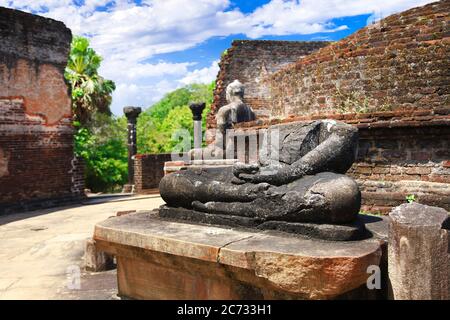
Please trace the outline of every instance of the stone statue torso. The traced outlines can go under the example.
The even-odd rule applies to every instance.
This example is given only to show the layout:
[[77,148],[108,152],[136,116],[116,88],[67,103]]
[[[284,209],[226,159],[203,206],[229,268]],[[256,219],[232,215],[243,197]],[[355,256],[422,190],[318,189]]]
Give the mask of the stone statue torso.
[[[277,125],[269,128],[266,133],[266,137],[261,145],[259,161],[261,165],[267,165],[274,160],[278,160],[282,166],[284,164],[290,165],[318,146],[321,141],[322,129],[322,122],[318,121],[311,122]],[[272,155],[271,160],[266,154]],[[280,141],[277,146],[276,141]],[[266,151],[270,149],[270,153]]]

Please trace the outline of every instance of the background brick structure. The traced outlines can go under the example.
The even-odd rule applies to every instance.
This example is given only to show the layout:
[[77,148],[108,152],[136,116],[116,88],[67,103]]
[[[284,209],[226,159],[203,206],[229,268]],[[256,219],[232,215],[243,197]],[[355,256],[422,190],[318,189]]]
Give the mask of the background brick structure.
[[152,192],[159,187],[159,183],[164,175],[164,163],[171,160],[171,154],[136,154],[134,162],[134,176],[135,192],[142,194]]
[[73,152],[73,128],[71,124],[71,103],[67,85],[64,80],[64,72],[71,41],[71,32],[63,23],[18,11],[0,7],[0,214],[13,210],[33,208],[37,206],[48,206],[58,203],[76,200],[83,196],[82,162],[75,158]]
[[389,208],[404,202],[407,195],[415,195],[418,202],[450,208],[450,170],[449,166],[450,114],[449,100],[450,94],[450,29],[448,23],[450,19],[450,1],[441,1],[390,16],[316,52],[277,72],[265,79],[271,88],[272,101],[268,107],[274,117],[285,118],[303,116],[314,118],[336,118],[358,126],[360,130],[360,141],[357,162],[348,173],[359,181],[363,195],[364,210],[382,212],[387,212]]

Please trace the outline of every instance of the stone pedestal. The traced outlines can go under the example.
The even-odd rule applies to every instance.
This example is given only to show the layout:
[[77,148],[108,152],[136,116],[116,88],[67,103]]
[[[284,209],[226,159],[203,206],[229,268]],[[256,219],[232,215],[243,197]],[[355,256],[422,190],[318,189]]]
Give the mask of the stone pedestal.
[[360,241],[336,242],[305,239],[278,232],[229,229],[221,227],[176,222],[162,219],[157,216],[157,211],[110,218],[96,225],[94,235],[97,248],[115,255],[118,263],[118,286],[120,295],[137,299],[328,299],[350,297],[355,290],[367,293],[366,282],[370,274],[366,269],[372,265],[379,265],[381,254],[380,241],[375,239]]

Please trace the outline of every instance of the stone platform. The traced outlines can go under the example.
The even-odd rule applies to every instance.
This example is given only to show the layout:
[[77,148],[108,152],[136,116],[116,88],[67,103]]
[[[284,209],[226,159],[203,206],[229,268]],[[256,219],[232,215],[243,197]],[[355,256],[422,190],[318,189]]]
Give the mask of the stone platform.
[[170,221],[157,216],[156,211],[110,218],[96,225],[94,237],[98,249],[116,255],[118,270],[118,288],[120,296],[137,299],[323,299],[348,298],[355,295],[367,297],[366,281],[369,275],[367,271],[368,265],[380,265],[381,251],[381,240],[373,238],[368,240],[339,242],[307,239],[275,231],[263,231],[243,229],[234,229],[183,222]]

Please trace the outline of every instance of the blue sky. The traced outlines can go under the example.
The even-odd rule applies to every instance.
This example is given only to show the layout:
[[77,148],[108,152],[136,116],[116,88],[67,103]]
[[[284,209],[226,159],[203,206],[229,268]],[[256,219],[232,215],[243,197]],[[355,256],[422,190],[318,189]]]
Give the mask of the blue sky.
[[224,0],[24,0],[0,0],[0,6],[15,8],[53,18],[64,22],[74,34],[89,37],[93,48],[104,57],[101,70],[102,75],[116,82],[117,88],[113,97],[112,112],[121,116],[123,106],[130,105],[148,107],[159,99],[166,93],[184,85],[197,82],[207,83],[214,79],[218,70],[217,63],[222,52],[236,39],[261,39],[305,41],[312,40],[338,40],[365,26],[372,21],[414,7],[434,1],[427,0]]

